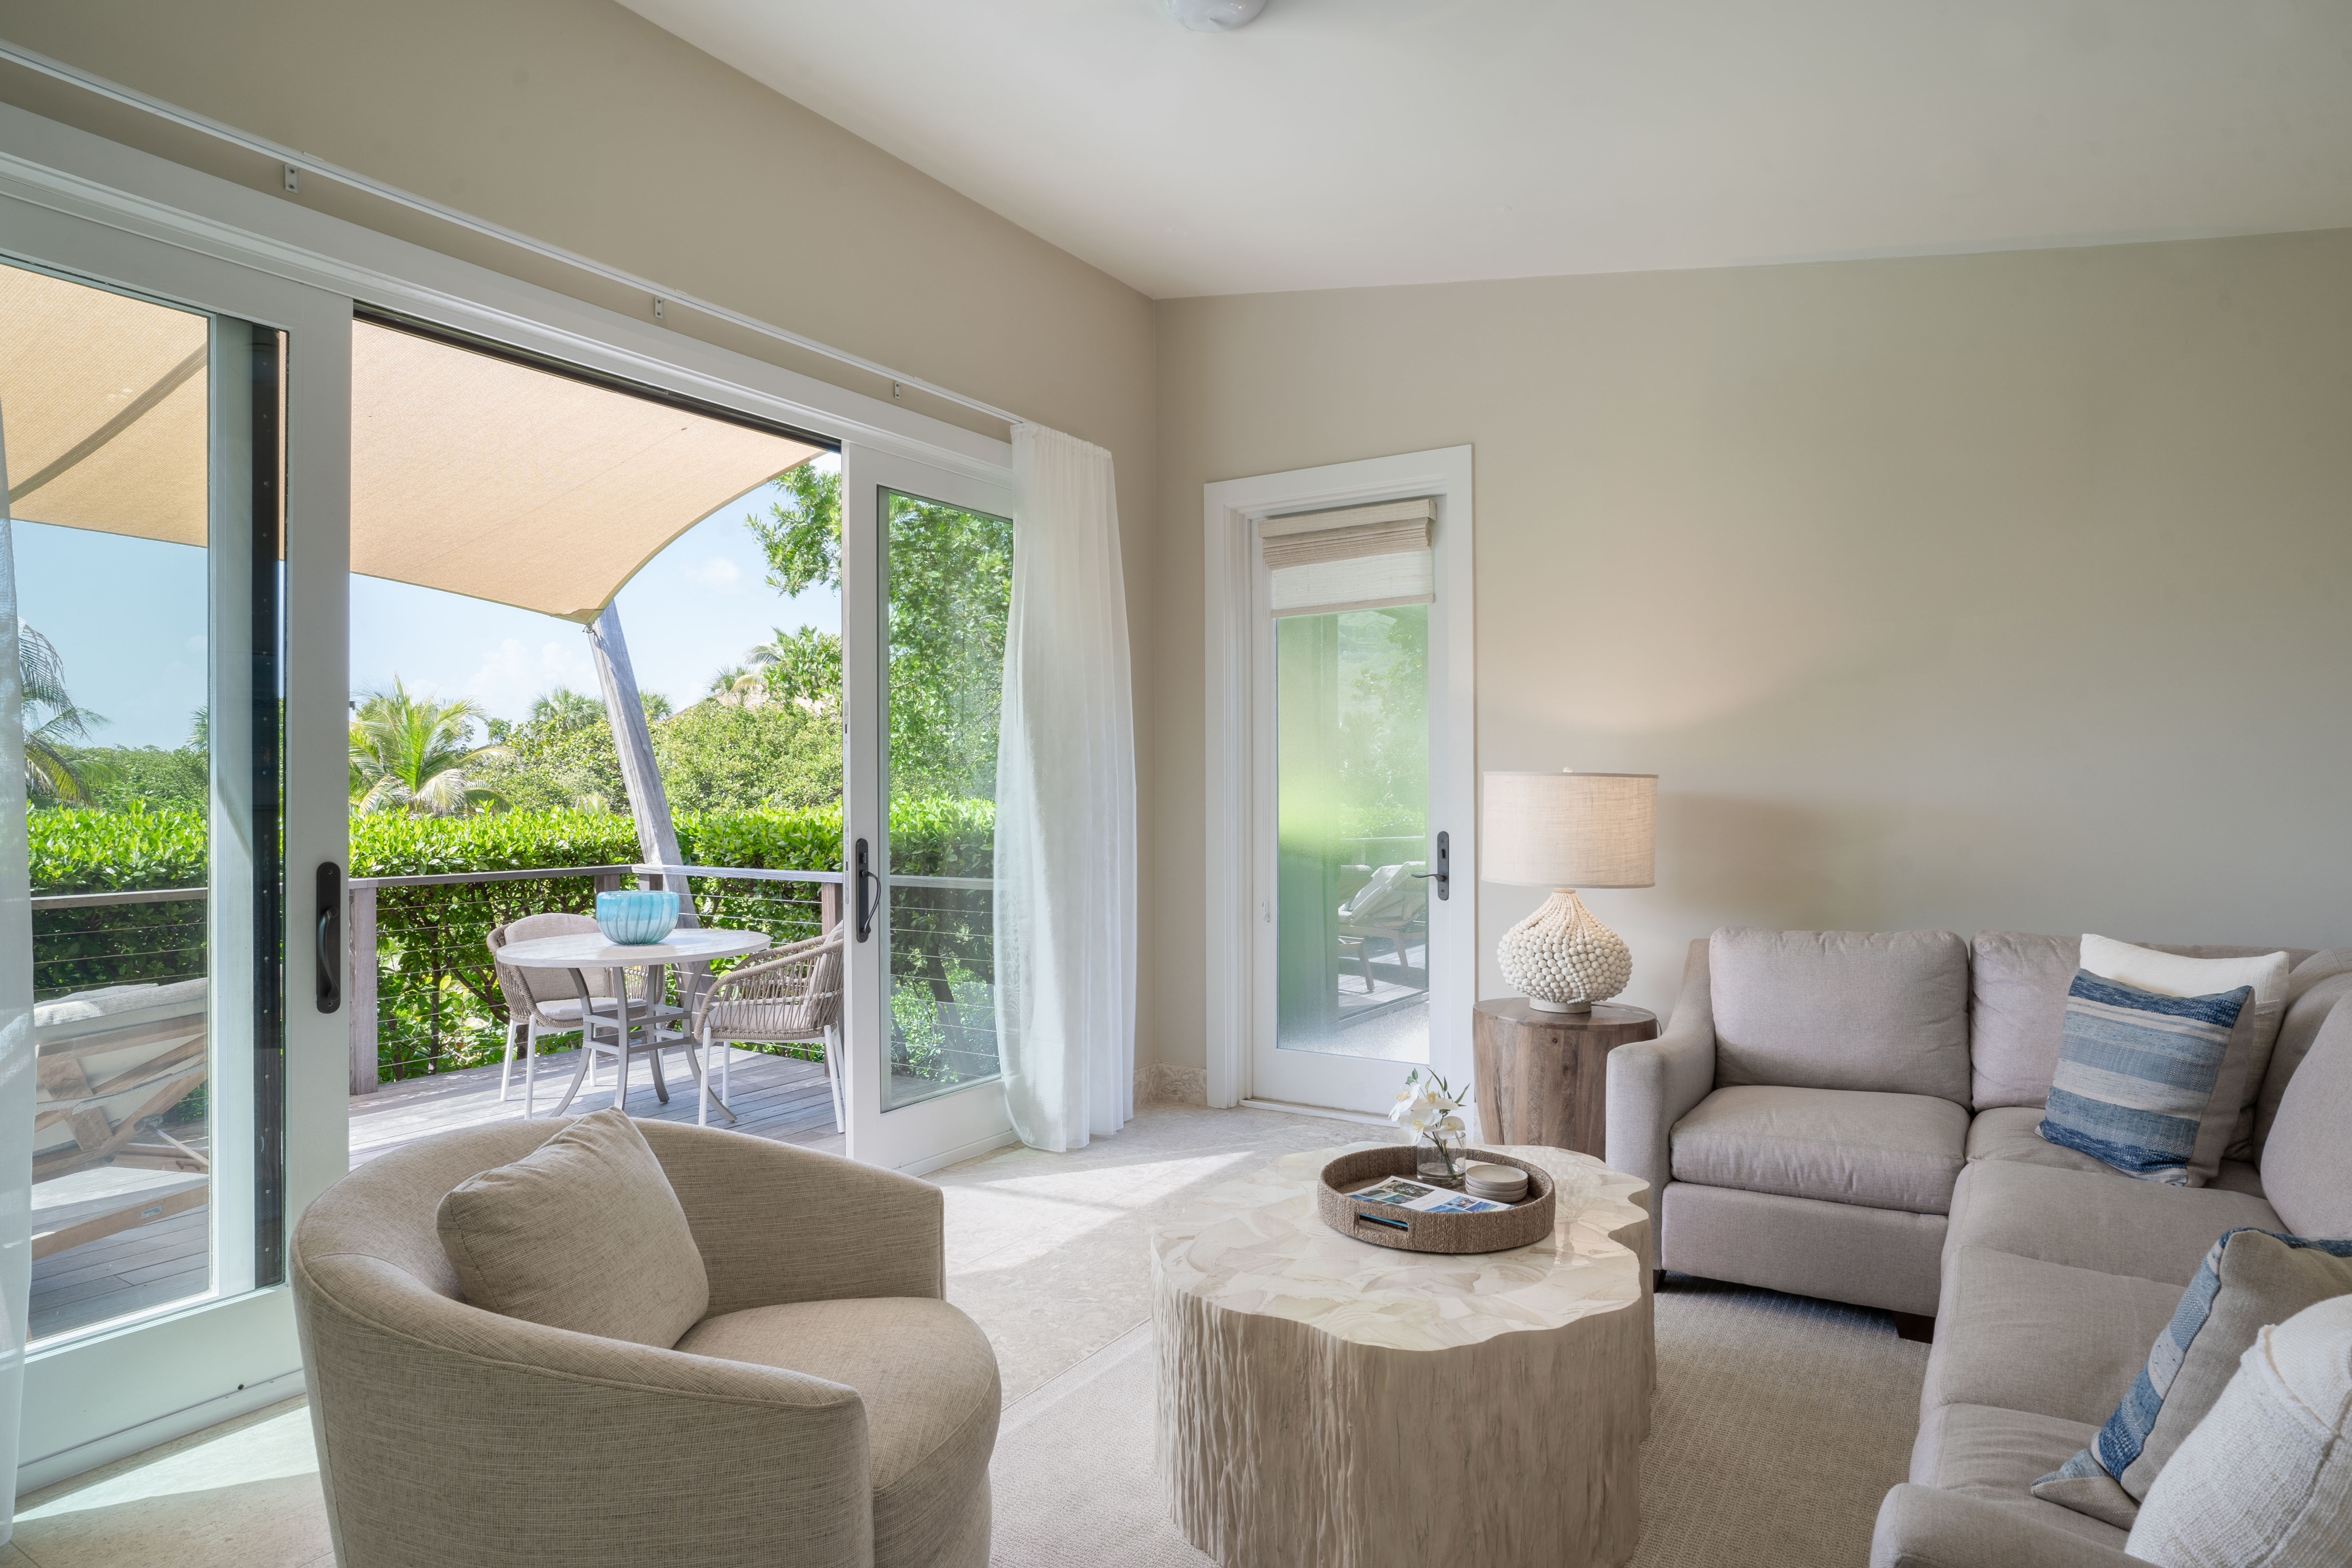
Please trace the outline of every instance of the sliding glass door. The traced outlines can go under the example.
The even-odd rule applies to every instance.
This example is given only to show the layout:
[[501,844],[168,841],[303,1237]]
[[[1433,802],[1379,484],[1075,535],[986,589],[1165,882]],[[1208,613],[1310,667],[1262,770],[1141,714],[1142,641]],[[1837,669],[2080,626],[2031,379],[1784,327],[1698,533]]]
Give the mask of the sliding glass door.
[[341,859],[341,726],[322,698],[341,679],[340,603],[289,616],[290,591],[341,549],[339,442],[289,484],[292,455],[340,434],[348,302],[13,202],[0,202],[12,254],[0,257],[0,390],[18,585],[34,930],[36,1085],[25,1461],[37,1469],[243,1386],[293,1391],[298,1362],[283,1287],[288,1223],[340,1163],[329,1123],[297,1132],[303,1042],[321,1034],[308,936],[311,862]]
[[853,445],[845,449],[844,622],[849,720],[846,825],[852,925],[850,1150],[854,1157],[887,1166],[929,1168],[989,1147],[1008,1133],[995,1030],[993,832],[999,702],[1011,582],[1011,496],[1003,485]]

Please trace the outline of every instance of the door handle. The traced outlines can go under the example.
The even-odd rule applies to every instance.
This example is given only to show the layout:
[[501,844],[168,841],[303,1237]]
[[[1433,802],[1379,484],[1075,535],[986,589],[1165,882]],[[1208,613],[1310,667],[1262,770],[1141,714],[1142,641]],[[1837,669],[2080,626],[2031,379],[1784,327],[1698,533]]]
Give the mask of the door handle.
[[342,882],[340,865],[331,861],[320,862],[316,874],[316,924],[315,927],[316,1006],[320,1013],[333,1013],[341,1006]]
[[878,878],[869,870],[869,848],[867,840],[860,839],[855,842],[855,859],[856,940],[862,944],[869,938],[877,900],[869,894],[867,884],[871,881],[878,888]]
[[1450,898],[1450,834],[1442,831],[1436,834],[1436,870],[1433,873],[1410,873],[1417,879],[1434,879],[1439,900],[1444,901]]

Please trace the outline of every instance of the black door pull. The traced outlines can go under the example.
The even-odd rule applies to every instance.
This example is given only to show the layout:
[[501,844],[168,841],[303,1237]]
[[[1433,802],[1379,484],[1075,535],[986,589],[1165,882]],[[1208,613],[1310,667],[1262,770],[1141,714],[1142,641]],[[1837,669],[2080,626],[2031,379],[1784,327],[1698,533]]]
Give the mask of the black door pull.
[[869,939],[877,898],[867,891],[870,880],[878,891],[878,878],[870,871],[868,841],[859,838],[855,844],[856,941],[863,943]]
[[331,861],[320,863],[316,874],[315,956],[316,969],[316,1006],[320,1013],[333,1013],[341,1006],[342,883],[341,867]]
[[1433,873],[1410,873],[1418,879],[1433,879],[1436,883],[1437,895],[1442,902],[1450,898],[1450,834],[1442,831],[1436,834],[1436,870]]

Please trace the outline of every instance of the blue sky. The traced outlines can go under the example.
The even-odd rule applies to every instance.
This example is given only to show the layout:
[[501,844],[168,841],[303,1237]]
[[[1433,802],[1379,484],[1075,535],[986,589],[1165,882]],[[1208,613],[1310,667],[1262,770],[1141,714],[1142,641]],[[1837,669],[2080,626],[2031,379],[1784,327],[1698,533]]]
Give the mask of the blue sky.
[[[56,643],[76,702],[111,721],[90,736],[96,744],[177,747],[205,698],[205,585],[204,551],[192,548],[19,521],[15,528],[22,618]],[[641,688],[684,706],[702,695],[711,675],[782,627],[839,630],[838,597],[828,590],[787,600],[764,582],[765,560],[742,519],[767,507],[770,492],[765,487],[714,511],[648,563],[618,596],[620,614]],[[535,697],[558,684],[596,692],[585,632],[573,622],[409,585],[356,576],[351,580],[351,671],[356,693],[389,685],[396,674],[413,689],[474,698],[494,717],[520,718]]]

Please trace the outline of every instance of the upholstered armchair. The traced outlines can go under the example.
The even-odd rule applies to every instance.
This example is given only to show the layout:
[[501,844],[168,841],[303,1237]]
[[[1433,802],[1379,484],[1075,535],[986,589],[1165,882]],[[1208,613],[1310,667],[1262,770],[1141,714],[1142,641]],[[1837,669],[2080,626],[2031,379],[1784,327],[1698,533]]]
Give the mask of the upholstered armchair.
[[993,1354],[976,1325],[944,1301],[941,1194],[918,1179],[735,1133],[638,1122],[685,1213],[709,1275],[709,1313],[671,1349],[606,1340],[493,1313],[465,1303],[435,1227],[439,1200],[462,1181],[529,1153],[568,1124],[505,1122],[429,1138],[372,1160],[313,1202],[294,1233],[289,1263],[321,1478],[341,1568],[553,1568],[635,1563],[862,1568],[984,1568],[990,1552],[989,1463],[1002,1396]]

